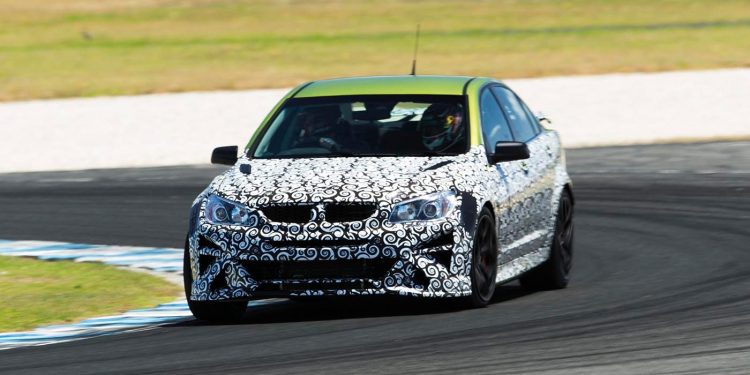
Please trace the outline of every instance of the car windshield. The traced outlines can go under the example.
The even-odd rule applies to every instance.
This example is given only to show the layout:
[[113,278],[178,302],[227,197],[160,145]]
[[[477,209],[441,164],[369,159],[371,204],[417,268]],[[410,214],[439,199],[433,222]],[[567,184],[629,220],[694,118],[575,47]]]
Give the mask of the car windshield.
[[468,150],[467,121],[463,96],[389,95],[369,95],[365,96],[345,96],[289,99],[270,124],[262,134],[253,151],[254,158],[323,157],[352,156],[427,156],[460,154]]

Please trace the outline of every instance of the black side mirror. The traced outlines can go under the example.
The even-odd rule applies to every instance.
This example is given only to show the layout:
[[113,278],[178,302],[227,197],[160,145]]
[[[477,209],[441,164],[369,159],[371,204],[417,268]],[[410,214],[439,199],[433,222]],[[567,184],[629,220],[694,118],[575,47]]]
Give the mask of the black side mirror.
[[519,142],[502,141],[496,143],[494,154],[490,155],[490,160],[492,164],[517,160],[529,159],[530,155],[529,149],[525,143]]
[[238,158],[238,146],[225,146],[221,147],[218,147],[213,150],[211,157],[211,164],[233,165],[237,162]]

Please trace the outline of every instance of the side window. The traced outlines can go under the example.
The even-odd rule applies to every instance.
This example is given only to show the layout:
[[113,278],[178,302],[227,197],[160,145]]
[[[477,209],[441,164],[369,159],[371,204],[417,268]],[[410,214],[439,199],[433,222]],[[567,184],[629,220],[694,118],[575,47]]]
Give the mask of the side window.
[[495,145],[498,141],[512,141],[513,137],[506,119],[495,97],[491,94],[489,90],[484,90],[481,95],[480,100],[481,122],[485,146],[487,153],[494,153]]
[[499,98],[503,110],[507,117],[514,136],[516,141],[525,142],[533,138],[536,134],[535,130],[526,114],[522,105],[514,94],[509,90],[505,88],[497,86],[493,86],[491,90]]

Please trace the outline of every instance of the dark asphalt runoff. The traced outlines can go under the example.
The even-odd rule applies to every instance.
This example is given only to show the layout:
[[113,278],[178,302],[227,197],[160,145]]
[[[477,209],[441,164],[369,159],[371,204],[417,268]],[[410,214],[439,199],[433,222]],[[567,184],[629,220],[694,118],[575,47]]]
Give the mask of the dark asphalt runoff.
[[[567,290],[528,293],[513,283],[498,288],[493,305],[483,309],[463,310],[446,301],[375,299],[291,301],[249,310],[241,324],[209,325],[191,321],[143,331],[46,346],[0,351],[0,372],[66,374],[121,373],[322,373],[461,373],[550,373],[585,374],[633,373],[750,374],[750,141],[685,145],[662,145],[570,150],[567,157],[576,195],[576,251],[572,282]],[[181,247],[190,203],[221,167],[186,167],[0,175],[0,238],[47,240],[110,244]]]

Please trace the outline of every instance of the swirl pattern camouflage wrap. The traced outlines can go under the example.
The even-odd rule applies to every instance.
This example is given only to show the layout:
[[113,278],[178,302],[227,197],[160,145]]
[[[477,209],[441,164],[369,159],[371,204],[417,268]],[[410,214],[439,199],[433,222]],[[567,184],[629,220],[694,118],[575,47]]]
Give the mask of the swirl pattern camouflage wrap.
[[[532,157],[526,160],[489,165],[483,146],[472,146],[469,152],[456,156],[433,157],[348,157],[293,159],[249,159],[242,157],[235,166],[216,178],[194,202],[187,245],[192,276],[192,301],[207,301],[285,296],[385,294],[433,297],[465,296],[471,293],[470,275],[474,231],[481,208],[488,205],[495,214],[499,245],[497,282],[513,278],[543,262],[549,257],[559,196],[569,181],[559,140],[555,132],[546,130],[527,143]],[[430,221],[394,222],[389,221],[395,205],[402,201],[440,192],[453,192],[456,207],[443,218]],[[206,205],[210,194],[250,208],[244,225],[214,224],[206,218]]]

